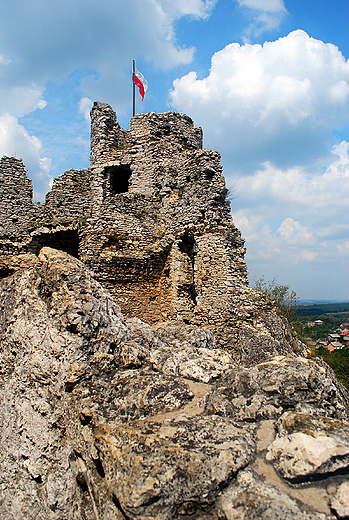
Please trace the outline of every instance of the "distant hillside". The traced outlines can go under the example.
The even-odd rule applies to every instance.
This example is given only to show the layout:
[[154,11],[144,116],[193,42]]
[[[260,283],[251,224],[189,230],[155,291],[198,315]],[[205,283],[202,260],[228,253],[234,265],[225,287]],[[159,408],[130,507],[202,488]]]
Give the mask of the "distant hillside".
[[299,316],[319,316],[323,314],[346,312],[349,312],[349,302],[340,302],[336,303],[325,303],[306,305],[298,305],[294,307],[294,313]]

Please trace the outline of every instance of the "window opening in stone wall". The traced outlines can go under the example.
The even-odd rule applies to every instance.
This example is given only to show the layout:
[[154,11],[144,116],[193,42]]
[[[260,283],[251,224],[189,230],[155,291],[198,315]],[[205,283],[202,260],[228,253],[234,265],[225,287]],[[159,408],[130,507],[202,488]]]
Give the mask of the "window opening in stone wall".
[[74,257],[78,258],[79,246],[79,236],[77,230],[66,230],[50,233],[44,233],[39,235],[35,235],[32,239],[32,241],[29,247],[37,255],[42,247],[50,247],[67,253]]
[[197,252],[197,245],[194,236],[190,233],[186,232],[182,237],[178,245],[180,251],[188,256],[191,263],[193,278],[193,284],[185,284],[180,286],[180,292],[188,294],[194,305],[197,305],[197,294],[195,286],[195,256]]
[[3,279],[12,275],[15,271],[15,270],[5,267],[0,269],[0,279]]
[[129,181],[131,174],[131,169],[129,165],[121,165],[117,166],[106,167],[105,171],[109,177],[110,190],[114,194],[124,193],[128,191],[129,187]]
[[204,174],[207,180],[212,180],[215,174],[215,171],[214,170],[210,168],[206,168],[204,171]]

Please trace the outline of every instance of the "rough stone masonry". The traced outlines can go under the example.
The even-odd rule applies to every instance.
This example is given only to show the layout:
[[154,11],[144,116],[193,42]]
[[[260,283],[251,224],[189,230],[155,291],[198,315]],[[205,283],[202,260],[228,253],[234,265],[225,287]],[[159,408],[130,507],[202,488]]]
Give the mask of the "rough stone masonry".
[[1,185],[0,248],[3,276],[15,269],[14,255],[29,253],[37,254],[44,245],[65,251],[81,260],[94,272],[96,277],[114,296],[126,316],[139,318],[154,326],[168,321],[203,326],[212,332],[216,343],[233,352],[236,360],[247,364],[256,357],[255,344],[256,329],[262,338],[266,354],[283,354],[300,348],[299,342],[293,337],[287,324],[283,323],[248,286],[244,242],[233,222],[219,154],[202,148],[202,129],[194,127],[190,117],[176,112],[139,114],[132,118],[130,131],[124,131],[117,122],[115,113],[107,103],[95,102],[91,114],[91,166],[83,170],[69,170],[55,180],[44,204],[32,203],[32,187],[20,159],[3,157],[0,166],[0,181]]

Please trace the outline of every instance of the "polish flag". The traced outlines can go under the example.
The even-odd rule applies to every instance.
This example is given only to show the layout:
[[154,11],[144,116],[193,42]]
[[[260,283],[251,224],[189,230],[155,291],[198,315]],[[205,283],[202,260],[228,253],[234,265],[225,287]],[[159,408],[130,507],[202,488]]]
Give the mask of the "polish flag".
[[144,96],[148,88],[148,84],[146,79],[144,78],[143,74],[136,69],[135,68],[134,83],[139,87],[139,91],[143,102]]

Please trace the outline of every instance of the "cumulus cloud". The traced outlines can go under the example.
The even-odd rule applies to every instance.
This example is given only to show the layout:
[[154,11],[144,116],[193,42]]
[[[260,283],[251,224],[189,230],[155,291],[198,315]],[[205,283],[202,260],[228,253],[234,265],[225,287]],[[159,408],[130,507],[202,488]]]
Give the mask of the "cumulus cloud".
[[338,157],[338,159],[334,160],[328,167],[324,175],[324,178],[330,181],[336,179],[342,179],[349,178],[349,142],[343,141],[341,143],[333,146],[332,149],[332,153]]
[[11,61],[11,59],[4,55],[0,54],[0,65],[8,65]]
[[51,178],[49,174],[51,163],[50,159],[42,156],[42,143],[37,137],[29,135],[23,126],[19,124],[17,118],[9,114],[0,115],[0,158],[4,155],[21,157],[25,159],[25,163],[31,172],[31,177],[37,184],[42,186],[43,192],[35,191],[34,198],[42,200],[45,194],[48,189]]
[[16,117],[21,117],[37,109],[44,109],[47,103],[43,98],[45,87],[32,83],[25,85],[13,85],[10,89],[8,85],[0,85],[0,114],[2,114],[10,111],[11,114]]
[[298,30],[276,41],[257,45],[232,43],[213,55],[209,76],[200,80],[193,71],[173,82],[173,89],[170,94],[172,105],[176,108],[190,114],[205,131],[205,144],[210,147],[219,146],[225,156],[234,161],[236,170],[253,171],[262,163],[269,161],[279,168],[311,164],[327,151],[332,130],[343,123],[349,112],[349,101],[347,93],[349,86],[349,64],[336,46],[311,38],[304,31]]
[[[85,0],[82,10],[76,0],[69,2],[49,2],[39,1],[29,4],[19,0],[13,0],[10,7],[4,4],[0,4],[0,49],[1,83],[8,91],[14,88],[20,89],[25,98],[35,89],[39,98],[48,79],[62,79],[74,70],[81,68],[90,69],[91,80],[103,77],[105,85],[108,79],[113,80],[108,83],[110,93],[114,91],[119,79],[127,72],[134,57],[139,56],[159,67],[169,69],[177,65],[189,63],[192,59],[194,49],[178,45],[176,41],[174,22],[183,16],[192,16],[196,18],[206,18],[215,4],[215,0],[130,0],[106,0],[98,4],[93,0]],[[18,95],[14,99],[8,98],[4,103],[13,115],[28,111],[31,107],[25,101],[20,109]],[[16,105],[17,113],[11,111],[12,105]],[[16,30],[12,30],[15,19]],[[31,108],[36,106],[32,101]]]
[[329,164],[323,173],[320,168],[307,168],[296,166],[292,168],[283,170],[276,167],[267,162],[251,175],[229,175],[228,169],[228,178],[234,180],[236,190],[239,195],[236,205],[242,200],[245,207],[255,208],[257,203],[263,209],[264,215],[270,216],[278,212],[282,213],[286,211],[295,215],[300,215],[306,211],[308,217],[322,223],[322,234],[324,229],[329,229],[328,223],[330,218],[332,223],[331,230],[327,234],[333,233],[333,227],[336,223],[336,218],[341,224],[346,210],[347,202],[346,198],[339,195],[348,191],[349,166],[349,143],[344,141],[332,148],[332,160],[328,158]]
[[[315,297],[317,289],[317,278],[321,280],[322,291],[316,297],[323,298],[325,294],[335,294],[343,299],[347,298],[346,286],[337,281],[345,278],[348,249],[349,223],[347,217],[347,194],[349,186],[349,142],[343,141],[333,147],[327,160],[328,164],[324,171],[319,167],[306,168],[297,166],[287,169],[279,169],[267,162],[253,173],[249,175],[231,176],[239,197],[233,201],[232,211],[235,223],[242,231],[247,243],[247,262],[257,277],[263,274],[271,279],[277,274],[283,275],[283,283],[291,283],[298,293],[303,294],[306,290]],[[301,266],[302,276],[297,278],[294,266]]]
[[297,221],[290,217],[287,217],[281,224],[277,231],[280,235],[282,240],[289,245],[295,245],[308,244],[313,242],[313,237],[307,226],[299,224],[301,223]]
[[349,255],[349,240],[346,240],[341,243],[337,243],[336,246],[340,254],[345,255],[345,256]]

